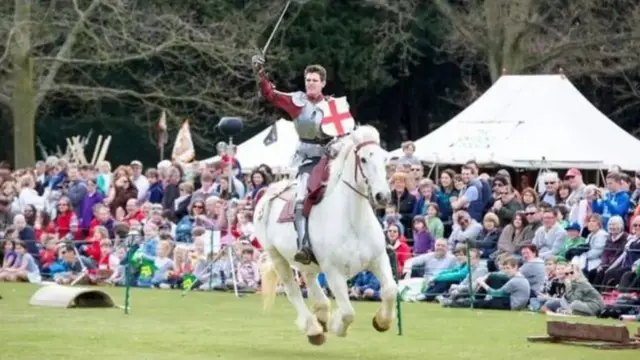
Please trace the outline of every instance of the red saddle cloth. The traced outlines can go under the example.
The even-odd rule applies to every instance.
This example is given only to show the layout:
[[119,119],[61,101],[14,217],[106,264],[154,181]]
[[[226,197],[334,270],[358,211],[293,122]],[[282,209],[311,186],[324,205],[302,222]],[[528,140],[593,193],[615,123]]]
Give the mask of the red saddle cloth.
[[[321,202],[324,196],[329,175],[329,159],[324,155],[313,168],[308,181],[307,188],[308,191],[304,203],[303,213],[305,217],[308,217],[313,206]],[[278,196],[287,202],[286,203],[282,210],[278,219],[279,224],[294,221],[295,197],[295,191],[288,190]]]

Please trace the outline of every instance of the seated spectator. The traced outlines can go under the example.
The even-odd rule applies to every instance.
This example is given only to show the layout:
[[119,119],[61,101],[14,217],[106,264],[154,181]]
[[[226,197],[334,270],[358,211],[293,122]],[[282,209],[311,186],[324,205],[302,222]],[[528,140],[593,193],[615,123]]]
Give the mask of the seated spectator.
[[158,171],[155,169],[149,169],[144,173],[149,183],[149,187],[146,196],[146,200],[153,204],[162,204],[163,190],[162,183],[160,182],[159,177]]
[[44,246],[39,252],[40,258],[41,268],[43,272],[48,272],[51,266],[56,263],[57,257],[57,249],[58,241],[57,236],[50,234],[44,236],[42,242]]
[[502,230],[500,227],[500,221],[497,215],[493,213],[488,213],[484,215],[483,224],[483,229],[476,241],[471,241],[474,245],[472,246],[479,248],[481,251],[481,257],[484,259],[489,259],[490,255],[497,251],[497,244]]
[[127,200],[124,215],[121,219],[116,220],[124,222],[129,223],[133,220],[138,220],[136,221],[141,222],[145,219],[145,215],[141,208],[138,205],[138,200],[134,199]]
[[380,288],[380,284],[378,280],[373,273],[368,271],[364,271],[357,274],[352,281],[352,285],[349,291],[349,295],[350,299],[355,300],[366,300],[379,301],[380,299],[379,292]]
[[618,216],[612,216],[608,222],[608,228],[609,232],[601,256],[600,263],[596,271],[592,284],[600,289],[605,289],[617,286],[623,273],[622,269],[611,269],[611,265],[613,265],[616,260],[624,251],[628,236],[624,229],[624,224],[622,218]]
[[435,203],[429,203],[427,209],[425,220],[426,222],[427,228],[432,235],[436,239],[444,238],[445,232],[444,224],[441,218],[440,210],[439,206]]
[[2,267],[0,268],[0,272],[5,269],[11,268],[17,256],[15,250],[15,241],[9,238],[4,240],[3,241],[3,258]]
[[[497,196],[492,207],[492,212],[496,214],[499,219],[498,227],[502,227],[512,223],[514,215],[518,212],[523,210],[523,204],[516,198],[514,190],[511,185],[506,183],[506,179],[500,178],[505,181],[505,186],[497,188],[496,193]],[[494,180],[494,187],[499,180],[499,177]]]
[[108,230],[104,226],[99,226],[94,229],[93,236],[87,239],[87,244],[81,247],[84,254],[92,259],[94,263],[99,264],[102,256],[102,244],[101,246],[103,240],[109,240]]
[[543,226],[537,230],[531,243],[536,246],[539,250],[540,257],[545,260],[550,257],[557,256],[563,247],[568,237],[567,232],[557,222],[557,217],[553,209],[547,209],[543,211],[542,219],[543,217]]
[[527,224],[524,230],[523,230],[525,234],[524,237],[525,242],[530,242],[534,239],[535,234],[540,227],[542,227],[542,220],[543,210],[541,206],[535,205],[528,205],[525,209],[525,213],[527,220]]
[[407,246],[406,240],[400,233],[400,228],[396,225],[389,225],[386,230],[386,234],[387,244],[391,246],[395,251],[398,276],[403,275],[403,268],[405,263],[407,259],[411,258],[412,251],[408,244]]
[[254,250],[250,245],[242,249],[241,262],[238,264],[236,273],[237,275],[237,284],[238,288],[244,291],[254,292],[257,290],[260,279],[260,273],[257,262],[254,257]]
[[36,219],[33,227],[35,232],[37,242],[41,242],[43,235],[48,234],[53,234],[57,235],[57,232],[54,221],[52,221],[50,216],[47,212],[43,211],[38,211],[36,215]]
[[453,252],[456,259],[457,265],[450,269],[441,271],[433,276],[427,284],[427,287],[422,296],[417,298],[417,300],[424,301],[431,301],[435,300],[437,296],[447,292],[452,285],[458,284],[468,276],[470,269],[469,264],[467,264],[467,250],[466,246],[460,246]]
[[544,182],[545,191],[541,194],[539,198],[541,202],[545,202],[551,206],[556,206],[557,191],[560,184],[560,180],[558,174],[555,172],[546,172],[542,175],[542,179]]
[[556,257],[561,260],[567,261],[571,261],[574,256],[579,255],[585,251],[575,251],[574,249],[582,247],[586,245],[586,241],[581,235],[581,225],[577,223],[573,223],[564,228],[567,233],[567,239],[563,246],[558,253]]
[[476,283],[487,295],[483,298],[479,298],[474,301],[474,307],[489,309],[518,310],[525,308],[528,304],[531,292],[529,282],[518,270],[518,261],[511,257],[506,257],[501,263],[501,271],[508,279],[504,285],[497,289],[490,287],[487,283],[490,275],[477,279]]
[[604,196],[593,200],[591,205],[594,213],[602,215],[603,228],[608,228],[608,222],[611,217],[616,216],[623,218],[627,216],[630,208],[630,194],[622,188],[622,177],[620,173],[609,173],[606,178],[608,191]]
[[549,310],[544,306],[547,301],[558,300],[565,294],[565,285],[564,281],[566,272],[571,266],[565,262],[555,263],[555,259],[548,259],[546,262],[547,277],[542,291],[536,293],[536,298],[530,299],[530,303],[529,310],[536,312],[546,312]]
[[589,218],[586,229],[590,232],[586,238],[586,244],[589,248],[587,251],[579,256],[572,259],[572,264],[579,264],[590,282],[594,280],[601,262],[601,256],[605,248],[608,234],[602,228],[602,220],[600,215],[596,214],[592,214]]
[[70,225],[72,221],[77,222],[77,217],[72,208],[69,199],[64,197],[58,201],[57,208],[57,214],[54,220],[54,222],[58,237],[61,239],[65,237],[71,230],[71,226]]
[[148,223],[144,225],[144,240],[141,247],[142,253],[146,256],[150,258],[156,258],[156,251],[158,246],[159,238],[158,229],[156,225],[152,223]]
[[153,269],[152,274],[140,274],[138,281],[138,286],[145,287],[158,287],[164,289],[171,288],[169,276],[169,272],[173,270],[174,266],[174,262],[169,256],[171,252],[171,242],[164,240],[157,242],[156,256],[150,256],[143,254],[143,258],[153,261]]
[[384,229],[390,225],[396,225],[400,231],[400,235],[404,236],[404,225],[400,221],[401,215],[397,213],[397,208],[393,205],[388,205],[385,209],[385,214],[382,219]]
[[612,266],[612,267],[628,269],[623,274],[620,280],[619,287],[620,292],[625,293],[640,292],[640,217],[634,217],[632,221],[631,230],[632,235],[630,235],[623,253],[616,260]]
[[101,226],[105,227],[109,234],[109,238],[114,238],[114,220],[111,215],[107,206],[101,204],[97,204],[95,208],[95,212],[96,212],[94,220],[91,221],[89,228],[88,237],[92,237],[96,227]]
[[32,227],[27,225],[24,215],[19,214],[14,217],[13,222],[14,227],[17,234],[17,238],[23,242],[23,244],[36,262],[37,264],[39,260],[39,250],[37,246],[36,239],[35,231]]
[[[497,251],[490,255],[491,263],[494,263],[497,257],[502,254],[506,254],[510,256],[515,255],[519,248],[534,236],[534,232],[527,227],[528,223],[527,217],[524,212],[518,212],[514,215],[512,223],[506,226],[501,233],[497,243]],[[494,264],[488,264],[490,270],[494,270],[498,267]],[[524,230],[530,230],[527,232]]]
[[54,281],[59,284],[65,285],[76,284],[90,284],[89,271],[96,268],[96,264],[89,258],[78,254],[75,246],[71,243],[67,243],[63,245],[59,254],[64,264],[66,271],[54,274]]
[[522,260],[522,264],[519,268],[519,271],[529,282],[533,297],[542,290],[546,279],[546,269],[544,261],[538,257],[538,252],[536,246],[532,244],[523,245],[520,251]]
[[464,298],[469,298],[475,290],[475,280],[485,276],[489,274],[486,266],[481,261],[480,251],[477,249],[469,249],[470,265],[470,273],[458,284],[453,284],[449,289],[448,294],[446,294],[436,297],[439,303],[446,306],[454,302]]
[[424,217],[420,215],[414,217],[413,222],[413,255],[415,256],[425,254],[434,250],[435,240],[433,236],[430,232],[428,228]]
[[39,283],[41,280],[40,271],[36,262],[32,255],[28,253],[24,241],[18,240],[14,242],[15,259],[11,266],[0,270],[0,281],[17,282],[23,282],[27,281],[33,283]]
[[460,210],[454,214],[454,223],[451,234],[448,240],[449,249],[452,251],[459,245],[466,245],[468,241],[475,241],[481,233],[483,228],[475,219],[472,219],[468,212]]
[[424,278],[426,283],[428,283],[434,275],[442,271],[450,269],[456,266],[456,258],[452,253],[448,251],[447,243],[445,239],[438,239],[435,243],[435,248],[434,252],[414,257],[405,261],[405,266],[403,270],[405,279],[412,277],[412,273],[414,270],[421,269],[420,276]]
[[551,312],[575,315],[594,316],[598,314],[604,307],[604,303],[602,297],[594,287],[587,281],[578,265],[572,264],[568,268],[564,278],[566,290],[564,296],[560,299],[547,301],[544,307]]

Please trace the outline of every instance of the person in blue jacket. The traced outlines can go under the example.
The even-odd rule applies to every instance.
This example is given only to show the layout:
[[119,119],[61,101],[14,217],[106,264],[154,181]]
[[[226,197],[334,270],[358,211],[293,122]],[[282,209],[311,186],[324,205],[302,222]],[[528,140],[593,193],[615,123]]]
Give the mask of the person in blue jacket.
[[614,216],[619,216],[624,219],[627,217],[631,203],[629,193],[622,188],[622,177],[620,173],[614,172],[608,174],[606,178],[607,186],[609,191],[604,197],[600,197],[592,201],[592,210],[593,212],[602,216],[603,228],[607,230],[607,225],[610,218]]
[[373,273],[367,271],[358,273],[354,278],[350,290],[350,298],[353,300],[362,300],[379,301],[380,299],[379,293],[380,289],[380,284],[378,280]]

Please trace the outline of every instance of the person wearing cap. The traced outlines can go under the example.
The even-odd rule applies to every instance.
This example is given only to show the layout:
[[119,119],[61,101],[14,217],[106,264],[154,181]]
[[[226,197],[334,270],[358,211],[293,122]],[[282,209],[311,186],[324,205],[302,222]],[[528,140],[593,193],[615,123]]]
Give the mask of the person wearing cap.
[[[573,222],[565,227],[568,236],[563,246],[559,251],[556,257],[557,261],[571,261],[574,255],[579,255],[579,251],[571,250],[576,249],[586,244],[586,241],[581,235],[582,228],[580,224],[576,222]],[[588,246],[587,248],[584,250],[588,250]]]
[[137,201],[140,203],[144,202],[147,196],[147,192],[150,186],[148,179],[142,174],[143,166],[141,162],[137,160],[133,160],[130,164],[133,173],[132,180],[138,191]]
[[583,181],[581,173],[578,169],[574,168],[568,170],[563,179],[568,182],[571,192],[569,196],[566,200],[567,206],[573,206],[578,204],[582,200],[586,198],[586,186]]

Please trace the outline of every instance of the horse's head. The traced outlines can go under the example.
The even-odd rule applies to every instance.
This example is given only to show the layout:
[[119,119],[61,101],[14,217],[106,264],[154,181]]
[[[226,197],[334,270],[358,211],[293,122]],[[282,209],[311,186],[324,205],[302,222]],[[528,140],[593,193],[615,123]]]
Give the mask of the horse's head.
[[367,197],[371,197],[375,201],[376,205],[383,206],[390,202],[391,195],[389,184],[386,178],[386,162],[388,154],[380,145],[380,136],[377,130],[371,126],[360,126],[353,131],[348,137],[350,144],[341,144],[340,152],[345,152],[345,159],[352,153],[355,157],[354,161],[355,163],[354,176],[355,186],[359,188],[366,188],[368,192]]

